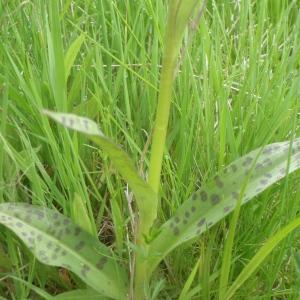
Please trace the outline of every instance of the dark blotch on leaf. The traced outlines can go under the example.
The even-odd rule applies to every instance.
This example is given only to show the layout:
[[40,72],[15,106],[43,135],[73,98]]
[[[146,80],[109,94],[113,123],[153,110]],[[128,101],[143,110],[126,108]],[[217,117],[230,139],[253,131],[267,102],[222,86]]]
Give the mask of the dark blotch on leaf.
[[175,236],[179,235],[180,232],[178,227],[175,227],[173,230],[173,232]]
[[104,266],[107,262],[108,261],[107,257],[104,257],[100,258],[100,259],[96,265],[96,267],[100,270],[102,270]]
[[41,250],[37,253],[41,256],[46,256],[46,251],[42,250]]
[[192,200],[195,201],[199,198],[198,197],[196,193],[195,192],[192,196]]
[[85,277],[86,277],[86,273],[90,270],[90,267],[86,265],[83,265],[81,272],[82,276]]
[[256,170],[258,170],[264,167],[263,166],[261,163],[257,163],[255,167]]
[[179,217],[175,217],[175,223],[177,223],[177,225],[180,221]]
[[215,185],[216,183],[217,187],[222,188],[224,185],[222,181],[219,176],[217,176],[213,179],[215,180]]
[[282,168],[279,170],[280,174],[285,175],[286,173],[286,169],[284,168]]
[[84,247],[85,243],[84,241],[80,241],[75,247],[75,250],[78,251],[79,251]]
[[265,185],[269,182],[265,179],[261,179],[260,182],[262,185]]
[[66,225],[68,225],[70,222],[70,220],[66,218],[63,220],[63,224]]
[[221,200],[219,195],[215,194],[212,194],[211,197],[211,201],[213,205],[214,205],[218,204]]
[[232,197],[236,200],[240,199],[239,198],[239,193],[237,192],[232,192]]
[[246,157],[246,158],[243,163],[243,166],[246,166],[250,165],[253,159],[250,157]]
[[232,206],[228,206],[224,207],[224,212],[227,212],[231,210]]
[[269,158],[268,158],[264,160],[263,163],[264,164],[268,166],[271,166],[272,164],[272,160]]
[[207,219],[203,218],[197,223],[198,228],[199,227],[203,226],[206,220]]
[[38,219],[40,220],[44,218],[44,212],[40,211],[37,211],[36,214]]
[[192,206],[191,208],[191,212],[194,213],[196,211],[196,207]]
[[185,213],[185,217],[188,218],[190,217],[190,214],[187,210]]
[[87,131],[89,129],[89,125],[88,120],[84,119],[83,122],[86,129]]
[[229,167],[231,167],[232,172],[236,172],[237,170],[237,166],[234,164],[233,164]]
[[51,257],[52,260],[56,260],[58,257],[56,253],[53,253]]
[[206,191],[201,191],[200,194],[201,201],[206,201],[208,199],[208,195]]
[[264,154],[271,154],[272,152],[272,147],[268,146],[270,147],[266,147],[262,152]]
[[74,235],[77,236],[80,234],[81,230],[81,228],[77,226],[78,227],[75,227],[74,231]]
[[20,228],[24,226],[23,225],[21,222],[16,222],[16,226]]

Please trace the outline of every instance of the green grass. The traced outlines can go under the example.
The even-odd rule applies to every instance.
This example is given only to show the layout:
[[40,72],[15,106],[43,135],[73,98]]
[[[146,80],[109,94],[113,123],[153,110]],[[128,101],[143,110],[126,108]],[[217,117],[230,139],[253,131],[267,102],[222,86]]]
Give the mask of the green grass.
[[[85,115],[97,121],[105,134],[121,145],[136,161],[142,177],[148,177],[150,150],[149,142],[152,136],[158,92],[166,17],[166,1],[101,0],[97,1],[64,1],[58,6],[56,1],[37,0],[32,2],[11,0],[0,4],[0,202],[26,202],[57,209],[99,237],[100,241],[115,248],[119,256],[127,260],[132,249],[129,241],[133,231],[132,211],[135,206],[125,184],[104,152],[100,152],[81,135],[76,135],[49,122],[41,113],[42,108]],[[287,140],[299,135],[300,37],[300,6],[297,1],[271,0],[218,3],[214,1],[207,1],[207,8],[191,43],[187,46],[188,36],[184,38],[185,52],[174,87],[166,147],[164,154],[160,192],[161,197],[157,223],[164,223],[189,196],[219,169],[253,149],[271,142]],[[184,299],[217,299],[220,292],[219,282],[222,264],[225,258],[224,248],[232,218],[230,216],[196,240],[178,248],[165,259],[151,281],[151,289],[154,299],[178,299],[193,267],[199,263],[189,290]],[[300,206],[299,173],[295,173],[267,190],[241,209],[234,237],[229,277],[229,283],[233,282],[265,242],[299,214]],[[0,295],[6,299],[43,299],[31,285],[38,287],[52,295],[85,286],[79,279],[64,269],[49,267],[38,262],[15,236],[2,225],[0,235]],[[293,232],[270,253],[267,258],[234,295],[232,299],[300,299],[299,276],[293,254],[300,247],[299,230]],[[83,34],[84,39],[66,81],[65,57],[74,41]],[[75,208],[83,206],[84,218]]]

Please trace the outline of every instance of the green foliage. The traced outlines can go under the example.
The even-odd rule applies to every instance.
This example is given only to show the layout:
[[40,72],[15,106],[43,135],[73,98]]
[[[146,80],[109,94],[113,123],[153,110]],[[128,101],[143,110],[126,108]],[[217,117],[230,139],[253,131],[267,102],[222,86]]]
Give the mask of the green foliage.
[[68,218],[53,210],[22,203],[4,203],[0,205],[0,223],[12,230],[25,244],[40,262],[53,266],[60,266],[70,270],[80,277],[86,283],[100,293],[115,299],[124,299],[126,292],[126,277],[124,272],[121,268],[117,266],[116,258],[112,256],[111,251],[104,245],[100,243],[94,238],[80,227],[76,225]]
[[[299,173],[291,174],[297,161],[299,128],[299,64],[300,26],[299,3],[295,1],[208,1],[205,11],[200,0],[151,1],[84,0],[51,1],[39,0],[27,1],[9,0],[0,6],[0,203],[33,203],[35,209],[56,208],[65,216],[71,216],[77,225],[93,234],[90,238],[107,249],[114,269],[107,278],[123,269],[125,285],[122,298],[177,299],[247,299],[299,299],[298,265],[299,233],[297,229],[300,200]],[[81,297],[107,298],[93,289],[85,290],[90,284],[63,267],[38,262],[26,249],[29,242],[21,235],[22,244],[10,230],[2,230],[0,236],[0,295],[7,299],[36,299],[36,294],[42,299]],[[109,139],[98,134],[97,138],[71,133],[49,122],[40,112],[43,108],[85,116],[99,124]],[[257,164],[263,157],[266,146],[258,149],[247,177],[237,170],[235,174],[223,174],[226,165],[247,157],[249,151],[276,141],[290,141],[289,153],[269,153],[275,160],[272,166],[265,165],[266,177],[256,171]],[[215,205],[200,202],[200,192],[209,187],[208,196],[221,195],[221,201]],[[206,214],[213,224],[203,226],[203,232],[195,233],[196,215],[202,218]],[[168,246],[163,237],[172,238],[178,229],[167,227],[180,215],[179,234]],[[121,164],[109,151],[117,147],[127,163],[122,175]],[[192,194],[196,191],[198,209],[193,216],[186,214],[186,209],[192,209]],[[234,187],[229,180],[234,177],[241,196],[236,200],[229,196]],[[150,191],[145,204],[136,194]],[[258,198],[244,206],[247,193]],[[216,174],[229,185],[220,189]],[[285,172],[281,181],[277,172],[281,163]],[[124,174],[127,166],[134,174],[131,179]],[[29,232],[39,229],[33,224],[27,224]],[[49,232],[47,237],[65,245]],[[155,111],[160,115],[159,122],[154,122]],[[260,180],[269,180],[263,187]],[[232,210],[234,215],[223,219]],[[151,140],[152,154],[148,155]],[[141,217],[141,207],[146,218]],[[102,288],[99,280],[96,288]]]
[[210,228],[235,209],[239,200],[244,204],[252,199],[267,188],[290,173],[296,170],[300,167],[300,139],[295,139],[291,146],[289,142],[275,143],[258,149],[253,151],[233,162],[211,180],[205,184],[186,201],[182,205],[171,219],[166,222],[161,228],[161,231],[151,244],[149,251],[154,258],[151,259],[150,268],[157,265],[161,259],[175,247],[185,242],[198,236]]
[[86,290],[75,290],[73,291],[60,294],[55,297],[53,297],[53,300],[104,300],[109,299],[102,296],[101,296],[94,291],[89,289],[84,289]]
[[89,138],[97,144],[109,155],[115,166],[134,192],[139,210],[141,226],[140,230],[141,230],[143,234],[148,234],[151,227],[156,217],[157,210],[156,203],[157,205],[156,195],[150,187],[138,174],[133,162],[123,150],[111,140],[105,137],[95,122],[87,118],[77,116],[72,114],[58,113],[47,111],[43,112],[58,122],[71,129],[87,134]]

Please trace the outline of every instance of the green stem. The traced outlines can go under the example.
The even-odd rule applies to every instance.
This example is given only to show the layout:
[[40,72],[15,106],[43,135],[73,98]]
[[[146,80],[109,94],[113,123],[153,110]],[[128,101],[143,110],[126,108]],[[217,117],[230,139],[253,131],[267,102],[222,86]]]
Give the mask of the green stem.
[[[169,8],[168,19],[165,38],[165,45],[162,64],[162,69],[160,81],[157,110],[151,150],[149,173],[149,184],[153,191],[158,195],[160,184],[160,178],[167,131],[171,104],[172,88],[177,65],[177,59],[179,52],[184,31],[189,19],[198,3],[198,0],[173,0],[169,2]],[[149,265],[148,248],[143,236],[141,236],[142,228],[138,228],[137,243],[139,251],[136,255],[135,284],[135,288],[134,292],[135,300],[142,300],[146,299],[146,291],[148,288],[149,279],[152,271]],[[155,202],[154,207],[158,208],[158,196]],[[139,226],[143,225],[142,220]]]
[[[174,38],[174,25],[173,27],[174,18],[169,14],[166,36],[166,43],[164,51],[159,91],[158,102],[152,147],[151,152],[149,178],[149,183],[154,192],[158,194],[159,187],[161,168],[168,124],[169,114],[171,102],[172,86],[173,81],[176,68],[177,49]],[[136,256],[135,285],[134,294],[135,300],[141,300],[146,299],[146,291],[148,287],[149,277],[147,266],[147,254],[148,246],[144,241],[144,237],[141,236],[142,228],[139,228],[139,232],[137,235],[137,244],[139,248],[139,251]]]
[[169,15],[166,36],[166,45],[165,45],[160,83],[158,101],[158,105],[156,115],[155,125],[152,144],[150,161],[149,176],[149,183],[154,192],[158,193],[159,189],[160,177],[167,130],[170,110],[173,80],[176,68],[177,50],[179,48],[174,39],[174,19]]

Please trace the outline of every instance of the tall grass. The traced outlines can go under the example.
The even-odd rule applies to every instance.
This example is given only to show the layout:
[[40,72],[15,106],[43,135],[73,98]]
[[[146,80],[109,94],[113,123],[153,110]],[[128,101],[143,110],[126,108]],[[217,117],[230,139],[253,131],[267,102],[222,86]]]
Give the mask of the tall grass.
[[[85,115],[101,124],[102,130],[125,148],[139,164],[140,175],[147,179],[150,153],[149,145],[153,132],[167,16],[166,3],[162,1],[101,0],[97,1],[21,1],[11,0],[0,5],[1,45],[0,50],[0,202],[28,202],[57,209],[94,234],[104,243],[117,249],[119,257],[126,261],[135,250],[129,242],[136,223],[131,219],[134,208],[132,196],[107,157],[90,145],[85,137],[74,135],[49,123],[39,112],[43,108]],[[249,1],[227,2],[207,1],[207,8],[188,48],[189,35],[184,36],[184,52],[173,90],[167,141],[163,154],[158,223],[164,223],[191,193],[217,171],[247,152],[269,142],[286,140],[299,135],[299,24],[299,4],[295,1]],[[225,264],[224,246],[232,219],[228,218],[195,241],[177,249],[164,260],[151,283],[150,290],[153,299],[176,299],[181,295],[187,299],[214,299],[223,293],[219,283],[221,266]],[[296,173],[264,192],[254,201],[241,209],[233,241],[229,246],[231,255],[228,283],[233,282],[265,241],[299,214],[299,199],[298,174]],[[53,295],[85,286],[78,278],[62,268],[51,268],[38,262],[12,233],[1,226],[0,268],[1,272],[0,295],[9,299],[29,299],[32,294],[44,290]],[[299,231],[294,231],[270,253],[257,272],[251,276],[235,294],[235,299],[277,298],[292,299],[299,297],[299,278],[293,253],[299,249]],[[68,53],[70,68],[64,64]],[[76,207],[85,213],[76,215]],[[194,266],[196,271],[189,277]]]

